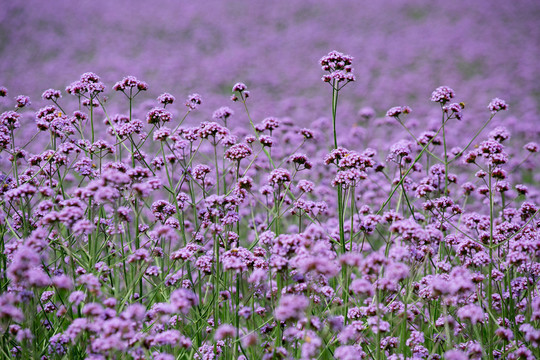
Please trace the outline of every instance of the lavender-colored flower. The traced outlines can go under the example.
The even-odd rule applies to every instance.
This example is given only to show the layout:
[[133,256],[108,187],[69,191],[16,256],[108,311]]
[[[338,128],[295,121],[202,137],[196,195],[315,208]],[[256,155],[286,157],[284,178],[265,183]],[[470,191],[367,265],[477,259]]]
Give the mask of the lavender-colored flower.
[[188,109],[189,111],[193,111],[197,109],[202,103],[202,97],[198,94],[194,93],[196,94],[191,94],[189,95],[187,101],[186,99],[185,105]]
[[455,94],[454,90],[447,86],[441,86],[434,90],[431,96],[431,101],[434,102],[438,102],[444,104],[451,100],[455,95]]
[[86,299],[86,296],[84,292],[82,291],[75,291],[71,293],[68,300],[72,303],[76,305],[78,305]]
[[298,153],[291,155],[289,159],[286,161],[289,163],[293,163],[295,167],[296,170],[299,171],[305,169],[311,169],[313,166],[312,162],[308,159],[307,155],[299,153]]
[[175,100],[175,97],[172,95],[168,93],[164,93],[159,96],[158,95],[157,101],[165,106],[169,104],[173,104]]
[[278,306],[275,310],[274,314],[277,320],[282,321],[297,321],[301,319],[304,315],[305,310],[309,304],[309,300],[305,296],[301,295],[283,295],[280,300]]
[[537,143],[533,142],[528,142],[524,147],[524,149],[531,153],[535,153],[539,151],[540,147]]
[[198,304],[198,299],[197,295],[190,290],[186,289],[177,289],[171,293],[170,299],[170,303],[174,306],[176,311],[181,312],[179,313],[187,314],[192,307]]
[[313,330],[307,330],[303,336],[304,342],[301,348],[301,353],[302,359],[311,359],[317,357],[318,353],[318,349],[322,346],[322,341]]
[[202,122],[198,131],[198,136],[203,139],[207,139],[211,137],[220,140],[230,135],[229,131],[226,127],[222,126],[215,122]]
[[398,107],[393,107],[389,109],[386,113],[386,116],[389,117],[393,117],[397,118],[402,114],[408,114],[412,112],[412,109],[408,106],[396,106]]
[[508,106],[505,101],[499,98],[495,98],[493,99],[492,99],[488,106],[488,108],[491,112],[493,114],[498,113],[496,112],[507,110],[508,108]]
[[458,310],[457,314],[459,318],[463,321],[468,320],[474,325],[478,323],[483,323],[484,321],[484,312],[482,308],[477,305],[473,304],[469,304],[462,307]]
[[450,104],[444,105],[442,109],[444,113],[449,114],[449,116],[454,116],[457,120],[461,120],[463,116],[462,110],[464,107],[463,103],[452,103]]
[[298,133],[304,137],[304,139],[313,139],[315,136],[313,131],[309,129],[305,128],[301,129]]
[[305,179],[298,181],[297,187],[300,191],[308,193],[310,193],[314,191],[315,185],[314,183],[308,180],[303,180]]
[[86,73],[82,74],[79,81],[74,82],[66,88],[66,92],[73,95],[81,95],[89,92],[91,96],[97,95],[105,90],[105,85],[101,82],[100,78],[96,74],[91,72]]
[[151,343],[154,346],[164,346],[168,345],[173,346],[178,346],[182,337],[179,331],[177,330],[168,330],[157,334],[153,336]]
[[240,143],[230,147],[225,153],[225,158],[231,161],[239,161],[252,155],[252,151],[250,147],[248,145],[241,143]]
[[61,93],[59,90],[51,89],[47,89],[49,90],[45,90],[42,94],[42,98],[45,100],[56,100],[61,97]]
[[22,108],[30,105],[31,104],[30,99],[28,96],[23,95],[19,95],[15,98],[16,104],[15,108]]
[[261,135],[259,139],[260,142],[263,147],[272,147],[273,143],[273,139],[271,136],[267,135]]
[[255,259],[253,254],[248,250],[244,248],[240,247],[229,250],[222,255],[222,261],[224,270],[233,270],[243,272],[247,271],[248,267],[252,266]]
[[444,357],[445,359],[450,360],[468,360],[469,358],[466,353],[463,352],[459,350],[450,350],[446,352],[445,351]]
[[332,186],[335,187],[340,186],[344,188],[354,187],[358,184],[360,180],[363,180],[367,178],[367,174],[363,171],[356,169],[350,169],[346,170],[338,171],[335,177],[332,182]]
[[228,107],[224,106],[226,107],[221,107],[215,111],[214,112],[212,116],[212,117],[215,121],[220,120],[226,123],[230,116],[231,117],[234,113],[234,111]]
[[339,271],[339,268],[336,263],[332,260],[318,254],[315,256],[302,256],[297,259],[297,266],[301,274],[306,274],[312,271],[318,274],[324,275],[328,278],[334,277]]
[[274,117],[266,117],[262,122],[262,126],[263,126],[265,130],[267,130],[271,132],[278,128],[280,125],[280,120]]
[[363,359],[367,357],[367,354],[363,351],[362,347],[358,345],[354,345],[348,346],[343,346],[337,347],[334,353],[335,358],[339,360],[352,360]]
[[146,119],[147,123],[152,124],[158,124],[168,122],[172,119],[172,114],[169,112],[161,108],[154,108],[148,112],[146,116]]
[[274,170],[268,175],[267,180],[268,184],[275,187],[291,181],[291,175],[289,171],[285,169],[281,168],[279,168]]
[[[126,76],[120,81],[116,82],[114,86],[113,85],[113,90],[118,91],[124,91],[128,89],[131,91],[136,89],[138,91],[144,91],[148,90],[148,84],[144,82],[137,79],[136,77],[132,76]],[[137,94],[130,94],[129,96],[133,96]]]
[[67,351],[66,346],[70,341],[69,337],[65,335],[60,333],[60,334],[53,335],[49,340],[49,345],[48,349],[49,353],[53,354],[64,355]]
[[6,129],[12,130],[16,129],[20,127],[20,119],[21,115],[13,111],[9,111],[2,113],[0,116],[0,123],[4,126],[8,128]]
[[163,222],[169,217],[175,214],[176,210],[175,206],[164,200],[158,200],[153,203],[151,208],[152,212],[156,218],[157,219]]
[[236,334],[236,328],[233,326],[229,324],[223,324],[218,327],[218,328],[215,333],[214,338],[216,340],[223,340],[229,338],[233,338]]
[[240,92],[240,93],[246,90],[247,90],[247,86],[243,83],[239,82],[232,87],[232,92]]
[[176,357],[172,355],[167,353],[163,353],[153,352],[152,355],[153,359],[156,360],[175,360],[176,358]]
[[[323,70],[329,73],[322,77],[322,81],[329,83],[333,81],[338,90],[348,83],[348,82],[355,81],[355,77],[353,73],[352,63],[353,57],[334,50],[329,53],[320,59],[320,64]],[[346,83],[340,86],[339,84],[344,82]]]
[[155,131],[153,136],[153,140],[156,141],[166,141],[171,135],[171,129],[170,129],[167,127],[163,126]]
[[141,249],[138,249],[132,254],[128,256],[127,261],[128,263],[139,262],[151,262],[152,260],[151,256],[148,250],[144,248],[139,248]]

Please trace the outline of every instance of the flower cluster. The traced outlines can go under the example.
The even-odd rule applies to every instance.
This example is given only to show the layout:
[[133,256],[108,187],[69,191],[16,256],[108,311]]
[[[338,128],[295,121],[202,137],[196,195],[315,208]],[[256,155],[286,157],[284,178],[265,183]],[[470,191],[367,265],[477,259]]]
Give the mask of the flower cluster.
[[332,51],[328,54],[320,59],[320,63],[322,70],[330,73],[323,75],[322,80],[324,82],[331,83],[335,89],[340,89],[348,83],[356,80],[356,79],[353,73],[352,63],[353,57],[349,56],[337,51]]
[[[540,194],[536,181],[538,144],[530,141],[511,124],[488,127],[493,117],[508,106],[500,99],[491,101],[486,122],[473,135],[445,124],[445,119],[462,118],[463,104],[451,102],[455,95],[448,86],[434,90],[431,100],[441,104],[442,125],[422,113],[408,124],[378,119],[372,107],[347,113],[351,118],[363,121],[339,133],[340,146],[330,144],[327,118],[308,122],[295,121],[293,110],[280,117],[261,116],[262,121],[253,124],[246,100],[250,95],[244,83],[233,85],[233,98],[242,103],[219,107],[213,113],[192,111],[202,105],[200,95],[190,95],[183,110],[169,92],[144,102],[134,96],[148,87],[131,75],[112,86],[127,96],[111,97],[125,102],[112,111],[100,78],[88,72],[66,90],[78,97],[62,98],[60,91],[49,89],[42,94],[43,106],[34,114],[29,111],[27,98],[2,99],[0,121],[0,232],[3,236],[0,266],[0,328],[3,332],[2,354],[16,358],[161,359],[291,359],[338,358],[439,359],[534,358],[540,345],[539,242]],[[354,80],[351,57],[334,51],[320,60],[335,91]],[[385,115],[396,118],[412,112],[407,105],[390,109]],[[228,121],[243,107],[247,116]],[[333,111],[338,98],[333,91]]]

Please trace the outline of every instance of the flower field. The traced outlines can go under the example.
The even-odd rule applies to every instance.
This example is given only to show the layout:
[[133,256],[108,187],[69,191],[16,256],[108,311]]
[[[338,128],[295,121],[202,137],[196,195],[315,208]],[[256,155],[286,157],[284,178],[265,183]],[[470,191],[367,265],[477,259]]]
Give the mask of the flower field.
[[279,2],[132,3],[124,0],[117,2],[96,1],[67,6],[12,2],[0,10],[0,239],[0,359],[153,359],[158,360],[209,359],[535,359],[540,357],[540,115],[540,56],[539,5],[532,1],[380,2],[327,1]]

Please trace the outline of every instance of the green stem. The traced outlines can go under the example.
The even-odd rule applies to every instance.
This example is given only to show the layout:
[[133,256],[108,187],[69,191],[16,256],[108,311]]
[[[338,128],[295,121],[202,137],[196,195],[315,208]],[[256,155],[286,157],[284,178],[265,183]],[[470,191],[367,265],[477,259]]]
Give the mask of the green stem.
[[[493,291],[492,286],[493,254],[493,247],[494,213],[494,204],[492,182],[492,169],[490,164],[489,169],[488,179],[489,183],[489,196],[490,218],[490,231],[489,250],[489,254],[490,262],[488,268],[488,291],[487,298],[488,306],[490,314],[493,314],[493,310],[492,295]],[[492,346],[492,342],[494,338],[494,321],[490,317],[489,322],[488,332],[489,345],[486,351],[490,360],[494,359]]]
[[338,147],[337,137],[336,120],[337,111],[338,97],[339,91],[336,87],[335,79],[334,81],[333,79],[332,88],[332,116],[333,128],[334,144],[334,148],[337,149]]
[[446,196],[448,193],[448,163],[447,150],[446,135],[445,124],[444,113],[443,111],[442,118],[442,135],[443,139],[444,157],[444,161],[443,161],[445,168],[445,180],[444,195]]

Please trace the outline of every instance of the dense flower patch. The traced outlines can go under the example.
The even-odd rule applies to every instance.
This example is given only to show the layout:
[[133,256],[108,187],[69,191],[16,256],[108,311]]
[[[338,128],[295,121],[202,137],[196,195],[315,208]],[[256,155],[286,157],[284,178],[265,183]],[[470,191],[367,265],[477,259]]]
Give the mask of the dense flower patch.
[[[196,126],[185,125],[205,103],[199,94],[190,94],[184,102],[165,92],[149,105],[143,98],[150,85],[129,75],[110,88],[95,73],[85,73],[63,91],[47,89],[40,100],[18,95],[0,115],[0,148],[6,163],[1,180],[0,347],[3,357],[54,359],[294,359],[443,359],[532,359],[540,356],[540,330],[538,184],[534,182],[536,143],[512,139],[508,128],[491,126],[492,119],[510,107],[498,97],[485,106],[485,120],[471,133],[448,141],[449,128],[467,120],[466,106],[453,89],[444,85],[425,95],[425,105],[438,110],[439,120],[420,133],[407,123],[414,110],[405,105],[388,109],[385,120],[401,135],[399,141],[376,148],[362,147],[358,132],[339,133],[338,98],[356,80],[353,57],[334,51],[319,60],[323,71],[320,91],[331,94],[332,123],[314,122],[307,128],[268,113],[259,120],[250,115],[250,100],[258,95],[242,83],[233,84],[231,98]],[[119,114],[109,113],[108,91],[115,92]],[[375,111],[364,108],[360,115],[365,122],[375,121]],[[0,95],[10,97],[9,89],[1,88]]]

